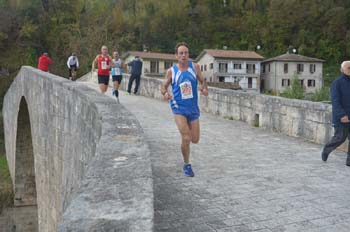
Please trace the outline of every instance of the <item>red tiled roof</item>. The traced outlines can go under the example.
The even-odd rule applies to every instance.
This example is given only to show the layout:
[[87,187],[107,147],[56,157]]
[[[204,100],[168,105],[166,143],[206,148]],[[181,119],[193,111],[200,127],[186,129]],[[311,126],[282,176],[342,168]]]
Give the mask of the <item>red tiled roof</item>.
[[144,59],[154,59],[171,60],[176,60],[175,55],[175,54],[160,53],[150,52],[132,51],[128,51],[127,53],[122,56],[125,57],[129,55],[136,56],[138,56]]
[[304,56],[297,54],[290,54],[286,53],[279,56],[267,59],[263,61],[264,63],[268,62],[277,61],[283,61],[300,62],[325,62],[324,60],[316,58]]
[[206,49],[201,52],[201,53],[196,59],[197,61],[206,53],[216,58],[222,58],[241,59],[251,59],[260,60],[264,59],[264,57],[253,51],[248,51],[228,50],[220,50],[210,49]]

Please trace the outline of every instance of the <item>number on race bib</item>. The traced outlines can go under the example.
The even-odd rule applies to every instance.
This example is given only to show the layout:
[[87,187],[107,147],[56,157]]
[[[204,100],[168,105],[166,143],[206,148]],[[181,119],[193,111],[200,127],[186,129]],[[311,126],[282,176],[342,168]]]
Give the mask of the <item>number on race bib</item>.
[[102,69],[105,69],[103,70],[107,69],[107,62],[106,61],[102,61],[101,63]]
[[120,68],[115,68],[114,71],[115,71],[115,75],[121,75]]
[[191,82],[187,81],[186,81],[180,84],[180,86],[182,99],[188,99],[193,98],[193,92]]

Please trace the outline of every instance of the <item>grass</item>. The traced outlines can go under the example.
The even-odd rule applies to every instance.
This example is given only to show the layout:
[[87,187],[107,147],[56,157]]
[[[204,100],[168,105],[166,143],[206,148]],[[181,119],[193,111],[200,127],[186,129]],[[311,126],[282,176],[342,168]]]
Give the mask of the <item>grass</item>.
[[0,155],[0,214],[2,210],[2,209],[6,207],[9,207],[13,206],[13,201],[14,197],[12,183],[6,160],[6,156],[2,155]]
[[[3,125],[3,121],[2,116],[0,111],[0,215],[1,213],[3,208],[9,207],[13,206],[13,201],[14,197],[13,188],[11,177],[9,171],[5,154],[4,137]],[[6,92],[2,90],[2,94],[0,97],[0,109],[2,108],[3,93]]]

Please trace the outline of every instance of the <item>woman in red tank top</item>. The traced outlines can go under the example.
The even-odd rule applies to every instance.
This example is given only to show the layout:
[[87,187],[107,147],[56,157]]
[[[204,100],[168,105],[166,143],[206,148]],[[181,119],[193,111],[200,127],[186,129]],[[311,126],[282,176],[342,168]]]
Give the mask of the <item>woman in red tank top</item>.
[[106,46],[102,46],[100,55],[97,55],[92,64],[92,70],[94,73],[95,69],[95,65],[97,62],[98,68],[98,72],[97,70],[98,77],[98,81],[101,92],[104,93],[106,92],[108,88],[110,71],[111,65],[111,58],[108,54],[108,49]]

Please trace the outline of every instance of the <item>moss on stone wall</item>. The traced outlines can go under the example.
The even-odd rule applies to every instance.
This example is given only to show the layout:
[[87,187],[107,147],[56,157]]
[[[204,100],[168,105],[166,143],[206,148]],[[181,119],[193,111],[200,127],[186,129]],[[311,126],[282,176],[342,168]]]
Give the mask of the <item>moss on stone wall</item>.
[[3,121],[1,109],[2,109],[3,98],[7,90],[12,82],[13,78],[14,77],[11,76],[7,77],[0,77],[0,215],[3,208],[12,206],[13,204],[13,188],[12,183],[7,164],[6,156],[5,155],[4,136]]
[[12,183],[7,164],[6,158],[4,155],[0,155],[0,215],[4,208],[13,206],[13,190]]

